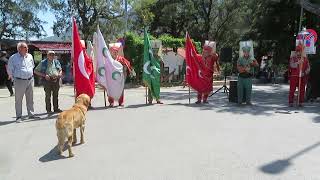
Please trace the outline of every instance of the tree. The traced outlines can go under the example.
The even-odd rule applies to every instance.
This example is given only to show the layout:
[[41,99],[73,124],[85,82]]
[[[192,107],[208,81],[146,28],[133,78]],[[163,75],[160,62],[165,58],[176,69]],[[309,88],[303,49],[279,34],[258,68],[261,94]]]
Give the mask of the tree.
[[37,14],[39,10],[45,8],[46,2],[39,0],[31,0],[27,1],[21,0],[0,0],[0,39],[7,38],[23,38],[28,39],[35,36],[39,38],[45,34],[42,24],[45,23],[38,18]]
[[121,0],[116,0],[112,1],[108,0],[67,0],[69,1],[61,0],[56,0],[52,2],[51,1],[50,5],[54,13],[57,20],[54,24],[53,30],[55,34],[59,36],[71,30],[71,16],[75,17],[79,27],[79,29],[82,33],[83,39],[88,40],[92,39],[93,31],[94,33],[98,24],[99,24],[101,31],[109,37],[115,37],[120,32],[124,33],[124,22],[123,18],[125,13],[123,1]]
[[257,48],[259,55],[265,55],[269,51],[274,53],[274,63],[286,63],[290,54],[290,51],[294,49],[295,41],[295,36],[298,31],[299,18],[300,12],[300,8],[295,0],[281,1],[277,3],[261,0],[256,0],[252,6],[255,7],[254,13],[249,16],[251,26],[249,31],[244,38],[249,38],[254,40],[257,42],[258,48]]
[[184,37],[186,31],[188,31],[192,37],[198,41],[203,42],[208,39],[217,41],[219,47],[230,46],[235,43],[240,35],[235,31],[235,27],[240,20],[239,15],[241,11],[241,7],[240,4],[247,1],[241,0],[201,0],[203,1],[195,0],[159,0],[152,6],[151,10],[155,16],[154,20],[151,25],[151,30],[154,35],[158,36],[164,33],[169,34],[175,37]]

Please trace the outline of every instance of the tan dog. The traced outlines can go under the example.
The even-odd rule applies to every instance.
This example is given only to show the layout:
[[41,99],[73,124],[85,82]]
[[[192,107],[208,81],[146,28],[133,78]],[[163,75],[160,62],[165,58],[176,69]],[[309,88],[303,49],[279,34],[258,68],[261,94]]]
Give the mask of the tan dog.
[[76,128],[80,127],[81,139],[81,144],[85,143],[84,142],[84,139],[85,117],[88,107],[90,103],[90,98],[87,94],[82,94],[77,97],[76,102],[71,109],[61,112],[58,116],[56,123],[56,127],[58,140],[58,144],[59,154],[61,155],[63,151],[63,150],[66,138],[67,139],[68,145],[69,157],[73,157],[74,155],[72,152],[71,148],[72,144],[75,144],[77,140],[76,135]]

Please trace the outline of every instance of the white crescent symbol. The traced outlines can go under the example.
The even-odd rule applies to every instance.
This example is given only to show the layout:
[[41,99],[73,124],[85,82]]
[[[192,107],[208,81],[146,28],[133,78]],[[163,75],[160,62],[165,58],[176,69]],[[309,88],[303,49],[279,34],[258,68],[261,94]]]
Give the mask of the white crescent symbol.
[[160,69],[159,69],[155,66],[151,66],[150,68],[151,70],[155,70],[159,73],[160,73]]
[[148,70],[148,67],[150,63],[150,61],[147,61],[144,65],[143,69],[146,74],[150,75],[151,74]]
[[200,78],[204,78],[203,77],[201,74],[201,70],[198,71],[198,75]]
[[[186,74],[189,75],[191,71],[191,68],[188,66],[186,66]],[[189,73],[188,71],[189,69]]]
[[78,65],[79,69],[83,76],[87,79],[89,79],[89,76],[86,70],[84,65],[85,63],[83,52],[83,49],[79,55],[78,60]]

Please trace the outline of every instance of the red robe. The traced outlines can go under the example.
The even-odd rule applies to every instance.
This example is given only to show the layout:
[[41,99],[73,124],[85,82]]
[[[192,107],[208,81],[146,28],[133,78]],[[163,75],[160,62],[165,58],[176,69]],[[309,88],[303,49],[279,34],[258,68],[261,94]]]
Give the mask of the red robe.
[[[130,74],[132,70],[132,69],[131,65],[129,60],[128,60],[122,56],[118,55],[116,59],[114,60],[116,60],[122,64],[123,65],[124,75],[125,79],[127,75],[127,72],[128,70]],[[124,99],[124,91],[123,91],[121,96],[120,97],[118,101],[119,103],[119,105],[123,105]],[[108,97],[108,101],[111,105],[112,104],[114,103],[114,99],[112,97]]]
[[[302,64],[297,63],[301,60],[299,59],[301,58],[293,57],[291,58],[290,59],[289,68],[290,78],[290,82],[289,99],[289,103],[293,103],[294,95],[296,88],[299,88],[299,103],[303,103],[304,101],[305,87],[307,80],[307,75],[309,74],[310,70],[309,62],[307,58],[305,57]],[[300,71],[301,69],[301,77],[299,78]],[[300,78],[300,88],[299,85],[299,80]]]

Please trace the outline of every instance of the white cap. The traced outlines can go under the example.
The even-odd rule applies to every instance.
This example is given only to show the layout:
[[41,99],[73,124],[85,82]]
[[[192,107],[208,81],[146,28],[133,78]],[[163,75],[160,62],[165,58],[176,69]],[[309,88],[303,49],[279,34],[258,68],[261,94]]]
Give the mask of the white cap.
[[109,48],[114,47],[115,47],[119,48],[123,45],[119,42],[115,43],[111,43],[109,44]]
[[46,53],[48,54],[55,54],[55,52],[51,50]]

